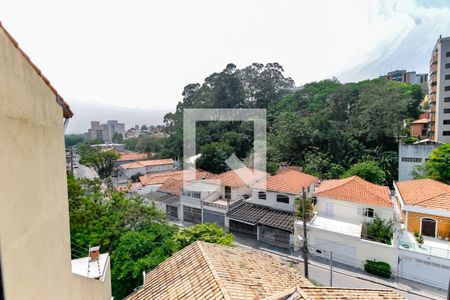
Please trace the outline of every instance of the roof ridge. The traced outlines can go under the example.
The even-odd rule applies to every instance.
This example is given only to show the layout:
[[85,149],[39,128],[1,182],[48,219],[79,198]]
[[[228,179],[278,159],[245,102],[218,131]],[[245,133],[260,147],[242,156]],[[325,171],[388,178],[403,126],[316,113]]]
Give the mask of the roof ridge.
[[231,300],[232,299],[226,288],[224,283],[217,272],[213,263],[208,255],[208,254],[203,247],[203,242],[197,240],[197,244],[201,253],[205,260],[214,278],[215,278],[218,285],[224,297],[224,299],[227,299]]
[[419,201],[414,203],[413,205],[419,204],[433,199],[440,196],[447,194],[449,194],[450,196],[450,191],[448,192],[444,192],[440,194],[438,194],[429,198]]
[[357,176],[351,176],[351,177],[336,179],[331,179],[334,181],[342,180],[342,181],[346,180],[346,181],[339,185],[334,186],[319,192],[316,192],[316,194],[318,194],[329,191],[333,190],[344,185],[345,185],[353,180]]
[[[384,201],[386,200],[381,197],[375,194],[364,186],[361,182],[356,181],[356,183],[362,187],[365,191],[371,194],[377,198],[382,200]],[[374,184],[363,179],[357,176],[354,177],[357,178],[358,178],[368,183],[377,187],[379,186],[380,187],[387,188],[387,187]],[[389,193],[388,194],[389,196]]]

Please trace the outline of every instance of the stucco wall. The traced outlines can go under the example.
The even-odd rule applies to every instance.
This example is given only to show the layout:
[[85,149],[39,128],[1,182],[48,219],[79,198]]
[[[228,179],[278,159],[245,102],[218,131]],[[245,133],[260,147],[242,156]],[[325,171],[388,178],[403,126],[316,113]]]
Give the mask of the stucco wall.
[[[393,208],[383,207],[379,206],[340,200],[318,197],[317,202],[315,206],[315,211],[319,212],[319,214],[324,216],[333,217],[340,220],[345,220],[353,223],[358,222],[370,221],[373,218],[364,217],[362,214],[364,208],[371,208],[374,210],[375,214],[384,219],[392,219],[394,212]],[[329,212],[326,207],[328,202],[333,208],[333,214],[331,215],[327,212]]]
[[430,218],[431,218],[437,221],[437,235],[438,233],[438,236],[441,231],[444,235],[448,235],[450,230],[450,218],[431,215],[422,213],[414,212],[407,212],[407,230],[413,233],[416,232],[421,233],[420,228],[421,218],[425,217]]
[[[437,147],[437,145],[431,144],[430,145],[426,144],[399,144],[399,181],[410,180],[414,178],[411,174],[414,168],[425,163],[425,161],[431,153],[433,149]],[[417,158],[422,160],[419,162],[404,161],[403,162],[404,158]]]
[[3,281],[6,299],[109,299],[111,295],[110,289],[109,270],[105,282],[85,278],[71,273],[71,265],[68,206],[65,167],[65,156],[62,108],[56,103],[56,96],[49,88],[6,36],[0,29],[0,163],[3,171],[0,176],[0,249],[3,273]]

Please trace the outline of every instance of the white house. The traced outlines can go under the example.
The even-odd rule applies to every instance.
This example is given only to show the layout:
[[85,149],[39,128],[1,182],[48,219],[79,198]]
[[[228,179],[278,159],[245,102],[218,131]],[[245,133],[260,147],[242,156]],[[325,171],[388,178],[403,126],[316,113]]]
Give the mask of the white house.
[[[308,243],[311,253],[327,257],[332,251],[334,260],[356,267],[361,268],[367,259],[374,259],[389,263],[394,270],[396,266],[395,246],[370,241],[364,231],[364,222],[369,221],[377,216],[386,220],[394,219],[394,213],[393,204],[388,187],[376,185],[354,176],[345,179],[329,180],[322,183],[315,192],[316,202],[314,207],[315,215],[308,224]],[[296,236],[303,236],[303,223],[299,221],[295,223]],[[303,243],[301,238],[296,240],[297,247],[301,247]]]
[[160,159],[156,160],[148,160],[136,161],[120,165],[119,168],[119,181],[121,178],[130,179],[132,175],[140,174],[144,174],[158,172],[169,171],[175,169],[175,162],[171,159]]
[[302,194],[303,188],[309,194],[313,193],[317,178],[294,169],[282,169],[278,174],[266,178],[252,185],[252,196],[244,201],[244,203],[231,209],[227,214],[225,227],[230,229],[232,233],[242,233],[253,236],[259,241],[285,248],[290,248],[293,244],[294,223],[295,219],[295,199]]

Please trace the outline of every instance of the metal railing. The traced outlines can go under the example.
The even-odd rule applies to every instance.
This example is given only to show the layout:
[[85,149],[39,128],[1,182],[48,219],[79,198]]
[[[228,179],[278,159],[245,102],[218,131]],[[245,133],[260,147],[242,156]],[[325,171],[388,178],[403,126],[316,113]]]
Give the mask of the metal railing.
[[441,258],[450,259],[450,250],[431,246],[423,244],[419,244],[415,242],[406,241],[404,240],[400,240],[399,243],[399,249],[404,250],[412,251],[418,253],[427,255]]

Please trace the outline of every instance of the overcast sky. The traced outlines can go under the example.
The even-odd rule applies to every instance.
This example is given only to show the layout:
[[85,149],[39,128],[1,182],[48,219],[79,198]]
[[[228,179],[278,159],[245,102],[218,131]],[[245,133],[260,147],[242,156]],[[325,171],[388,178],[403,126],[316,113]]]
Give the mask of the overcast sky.
[[352,1],[290,1],[234,0],[218,1],[208,0],[152,1],[136,0],[124,1],[102,0],[78,1],[44,0],[35,1],[15,0],[0,0],[0,20],[62,95],[69,103],[78,101],[146,109],[174,109],[177,102],[181,100],[181,92],[187,83],[200,82],[212,72],[223,70],[227,63],[233,62],[240,68],[255,62],[279,62],[298,85],[335,76],[343,82],[372,78],[391,70],[403,68],[426,73],[430,54],[439,34],[450,35],[450,5],[448,0],[436,1],[419,0],[401,1],[356,0]]

